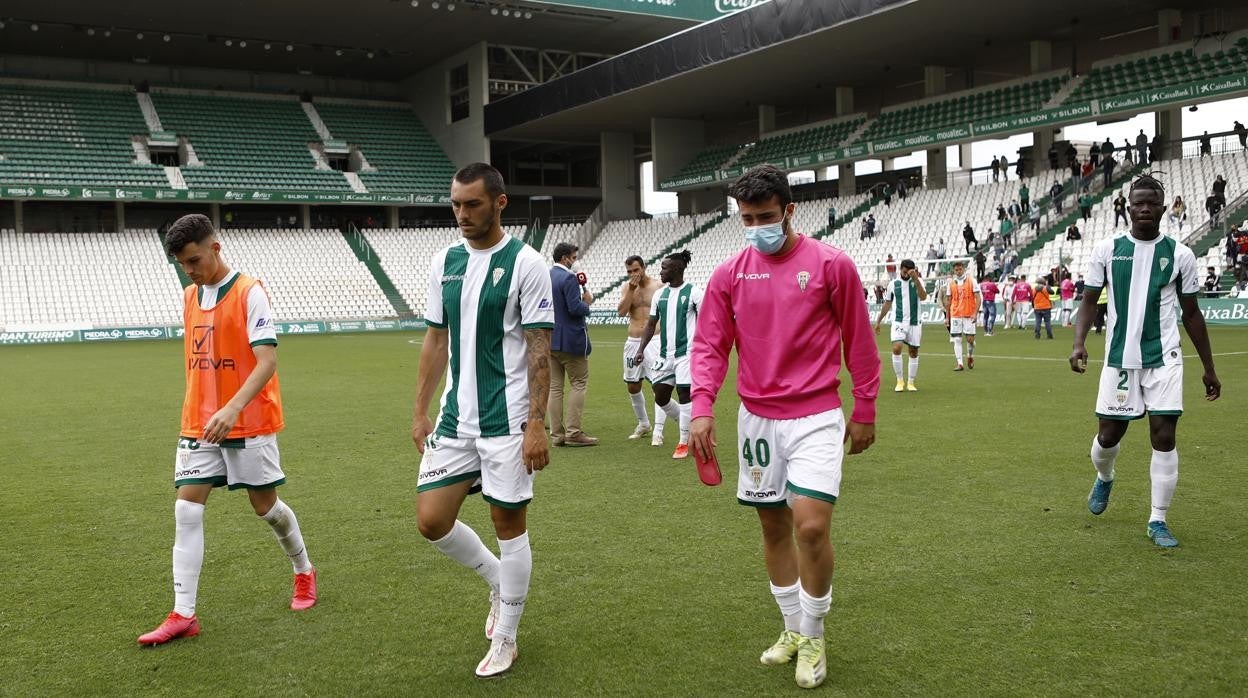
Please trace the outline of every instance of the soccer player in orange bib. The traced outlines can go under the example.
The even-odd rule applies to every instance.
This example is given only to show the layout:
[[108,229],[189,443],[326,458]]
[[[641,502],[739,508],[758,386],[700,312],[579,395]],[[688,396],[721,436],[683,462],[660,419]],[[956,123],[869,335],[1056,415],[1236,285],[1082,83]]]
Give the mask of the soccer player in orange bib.
[[175,504],[175,538],[173,550],[174,609],[156,629],[137,638],[140,645],[159,645],[175,639],[199,635],[200,627],[195,611],[198,582],[204,554],[204,508],[211,490],[220,486],[246,489],[254,511],[270,525],[294,569],[294,592],[290,607],[295,610],[309,609],[316,601],[316,580],[294,512],[278,496],[275,488],[286,480],[280,464],[276,435],[284,423],[276,366],[276,335],[268,297],[260,281],[230,269],[221,256],[221,245],[207,216],[195,214],[181,217],[169,228],[165,245],[193,282],[184,292],[186,390],[174,468]]

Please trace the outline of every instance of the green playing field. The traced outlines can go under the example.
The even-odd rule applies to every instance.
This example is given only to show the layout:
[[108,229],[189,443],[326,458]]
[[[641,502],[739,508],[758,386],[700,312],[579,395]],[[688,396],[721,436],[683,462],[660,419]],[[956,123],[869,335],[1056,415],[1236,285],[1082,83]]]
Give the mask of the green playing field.
[[[172,470],[182,392],[179,345],[165,342],[0,348],[0,695],[164,694],[259,695],[771,695],[796,692],[791,668],[764,668],[757,657],[782,628],[768,588],[755,515],[735,502],[735,397],[730,380],[717,407],[725,485],[712,489],[698,483],[692,461],[670,460],[676,425],[669,424],[667,449],[626,439],[634,420],[619,377],[623,328],[596,328],[585,429],[603,441],[596,449],[553,449],[551,466],[539,476],[529,518],[535,568],[514,670],[503,679],[478,681],[472,670],[487,648],[481,629],[488,603],[485,585],[420,539],[412,512],[418,457],[408,435],[420,333],[283,338],[278,354],[287,422],[280,444],[289,481],[280,494],[297,512],[320,582],[320,603],[307,613],[289,611],[290,567],[267,526],[252,514],[242,493],[219,491],[209,500],[199,606],[203,635],[154,649],[137,648],[134,637],[156,625],[171,608]],[[1180,481],[1169,519],[1183,546],[1164,552],[1147,540],[1149,446],[1144,422],[1135,424],[1124,441],[1111,507],[1099,518],[1086,511],[1095,375],[1077,376],[1068,369],[1070,330],[1046,342],[1017,331],[981,338],[975,371],[952,373],[951,347],[937,329],[928,329],[917,393],[894,394],[892,371],[885,353],[876,445],[848,460],[832,532],[839,559],[829,622],[829,692],[857,695],[1234,694],[1248,686],[1248,612],[1241,586],[1248,573],[1243,424],[1248,411],[1246,329],[1214,328],[1211,333],[1226,396],[1215,404],[1203,401],[1197,359],[1187,361],[1186,414],[1179,425]],[[472,497],[462,515],[495,548],[484,503]]]

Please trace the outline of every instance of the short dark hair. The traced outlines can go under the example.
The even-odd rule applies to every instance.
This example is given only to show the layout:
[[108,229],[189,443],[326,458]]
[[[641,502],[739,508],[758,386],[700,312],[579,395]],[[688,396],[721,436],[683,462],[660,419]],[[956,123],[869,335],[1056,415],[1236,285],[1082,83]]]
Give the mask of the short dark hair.
[[579,247],[568,242],[560,242],[554,247],[553,256],[554,261],[558,261],[578,251]]
[[1132,193],[1137,189],[1144,189],[1153,190],[1157,192],[1159,196],[1164,197],[1165,191],[1164,186],[1151,172],[1141,175],[1131,183],[1130,190]]
[[181,217],[171,224],[167,230],[164,244],[166,252],[171,256],[175,256],[191,243],[199,243],[216,233],[211,220],[203,214],[189,214]]
[[639,264],[644,268],[646,265],[644,260],[641,256],[637,255],[632,255],[627,257],[624,263],[626,267],[630,266],[631,264],[635,262]]
[[730,188],[729,195],[738,201],[754,204],[767,202],[774,196],[778,197],[782,209],[794,200],[786,174],[775,165],[761,164],[748,170],[738,178]]
[[462,184],[470,184],[483,179],[486,191],[491,197],[495,198],[506,193],[503,177],[499,171],[488,163],[476,162],[462,168],[454,175],[454,180]]
[[903,259],[900,263],[900,268],[905,269],[916,269],[916,264],[913,260],[909,259]]
[[680,263],[682,269],[687,267],[693,257],[688,250],[683,250],[679,252],[674,252],[666,256],[665,259]]

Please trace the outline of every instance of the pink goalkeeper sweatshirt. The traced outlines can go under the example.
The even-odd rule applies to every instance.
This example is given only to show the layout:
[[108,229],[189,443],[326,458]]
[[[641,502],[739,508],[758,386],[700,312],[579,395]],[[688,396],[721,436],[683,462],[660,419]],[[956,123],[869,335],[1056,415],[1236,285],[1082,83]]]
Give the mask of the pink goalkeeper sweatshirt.
[[714,401],[725,377],[734,343],[738,353],[737,391],[749,413],[769,419],[795,419],[840,407],[838,388],[843,346],[855,398],[852,421],[874,424],[881,365],[858,270],[844,251],[800,235],[794,248],[780,257],[767,256],[749,247],[717,267],[710,278],[699,313],[691,357],[692,385],[692,417],[711,416]]

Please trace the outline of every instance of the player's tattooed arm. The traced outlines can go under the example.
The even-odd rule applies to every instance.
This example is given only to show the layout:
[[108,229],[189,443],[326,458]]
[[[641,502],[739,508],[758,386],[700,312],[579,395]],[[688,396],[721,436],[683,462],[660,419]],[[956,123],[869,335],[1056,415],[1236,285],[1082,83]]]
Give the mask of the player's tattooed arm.
[[528,378],[530,399],[528,423],[543,423],[545,418],[550,384],[550,345],[552,330],[543,328],[528,329],[524,332],[527,345]]

